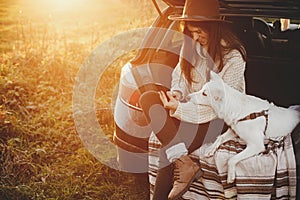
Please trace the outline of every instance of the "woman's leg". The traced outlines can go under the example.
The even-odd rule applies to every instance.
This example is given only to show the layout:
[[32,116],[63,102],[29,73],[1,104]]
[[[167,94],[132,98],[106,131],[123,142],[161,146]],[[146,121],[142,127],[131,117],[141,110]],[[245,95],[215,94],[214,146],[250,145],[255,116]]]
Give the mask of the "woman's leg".
[[[174,176],[174,172],[173,174],[174,167],[168,159],[165,150],[165,148],[163,148],[158,151],[159,158],[158,171],[157,169],[156,179],[153,191],[153,199],[151,200],[168,200],[168,196],[173,186]],[[179,121],[175,119],[173,124],[177,127],[179,123]]]
[[[164,172],[168,170],[169,162],[170,159],[166,159],[165,151],[167,148],[169,156],[171,154],[176,155],[171,158],[176,159],[174,165],[177,177],[170,192],[169,197],[176,197],[181,195],[189,186],[191,182],[200,172],[200,167],[194,163],[187,155],[188,151],[191,152],[195,150],[201,146],[206,135],[210,123],[199,125],[189,123],[181,122],[169,116],[168,111],[164,109],[157,91],[149,91],[142,94],[140,98],[140,105],[150,126],[163,146],[162,152],[163,156],[160,156],[160,164],[156,181],[156,189],[153,194],[156,196],[162,195],[169,191],[170,181],[171,174],[169,172],[165,178],[161,170]],[[178,152],[178,146],[185,146]],[[165,186],[167,190],[162,190]]]
[[215,119],[210,122],[198,125],[198,129],[196,135],[193,139],[192,142],[183,140],[185,141],[185,144],[188,149],[189,154],[193,152],[199,148],[204,144],[202,143],[206,143],[215,141],[216,138],[227,130],[228,126],[225,124],[223,120],[219,119]]
[[176,124],[176,120],[169,115],[169,111],[164,108],[160,99],[159,95],[157,91],[147,91],[142,94],[140,98],[140,105],[142,109],[148,123],[154,133],[163,146],[171,146],[171,145],[179,143],[180,141],[179,139],[175,140],[175,137],[177,133],[178,129],[178,125]]
[[183,129],[185,130],[180,133],[180,137],[184,143],[188,150],[188,152],[189,154],[196,150],[197,149],[202,145],[204,140],[207,133],[208,128],[210,123],[206,123],[198,125],[189,123],[182,122],[182,123],[185,128]]
[[[173,171],[174,169],[174,165],[170,163],[168,159],[164,148],[159,150],[159,168],[157,172],[156,181],[154,187],[153,200],[167,200],[170,192],[173,187],[174,175]],[[173,122],[177,125],[175,126],[180,126],[178,129],[178,133],[177,137],[183,138],[181,142],[184,142],[187,147],[189,147],[189,152],[192,152],[201,146],[205,137],[206,130],[208,129],[209,124],[198,125],[176,121]]]
[[153,199],[151,200],[168,200],[168,196],[172,188],[173,184],[173,165],[170,164],[162,168],[159,168],[157,172],[156,181],[154,187]]
[[[216,136],[221,134],[226,127],[222,127],[224,126],[223,120],[220,125],[219,120],[215,120],[211,122],[198,125],[187,123],[181,122],[180,125],[179,130],[177,134],[181,138],[185,145],[188,149],[188,153],[191,153],[201,147],[206,138],[207,134],[212,134]],[[194,166],[194,172],[192,173],[188,172],[192,166],[197,164],[193,163],[189,157],[185,156],[180,158],[174,162],[175,168],[174,176],[176,176],[176,169],[180,169],[180,167],[176,167],[177,164],[181,165],[183,160],[187,165],[181,167],[180,174],[175,180],[172,188],[168,196],[168,198],[174,199],[178,197],[183,195],[188,189],[193,180],[198,177],[202,173],[199,165],[198,167],[199,171]]]

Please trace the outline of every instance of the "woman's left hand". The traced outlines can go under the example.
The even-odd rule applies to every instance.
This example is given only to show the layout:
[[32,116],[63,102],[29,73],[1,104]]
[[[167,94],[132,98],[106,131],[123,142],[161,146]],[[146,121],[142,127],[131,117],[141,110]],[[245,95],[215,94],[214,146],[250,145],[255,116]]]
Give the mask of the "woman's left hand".
[[[161,100],[165,108],[175,111],[177,108],[179,103],[178,102],[178,101],[173,95],[171,91],[167,91],[166,94],[162,91],[160,91],[158,92]],[[168,98],[166,97],[168,96]],[[169,100],[167,99],[169,98]],[[167,96],[166,95],[167,93]]]

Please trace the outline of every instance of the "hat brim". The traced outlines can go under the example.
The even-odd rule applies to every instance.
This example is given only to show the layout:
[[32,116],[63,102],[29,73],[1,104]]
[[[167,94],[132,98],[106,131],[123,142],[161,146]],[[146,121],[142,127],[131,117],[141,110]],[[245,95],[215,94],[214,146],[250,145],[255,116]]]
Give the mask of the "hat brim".
[[229,23],[233,23],[230,21],[224,20],[216,18],[197,17],[190,16],[174,15],[169,15],[168,18],[169,20],[178,21],[187,21],[204,22],[218,22]]

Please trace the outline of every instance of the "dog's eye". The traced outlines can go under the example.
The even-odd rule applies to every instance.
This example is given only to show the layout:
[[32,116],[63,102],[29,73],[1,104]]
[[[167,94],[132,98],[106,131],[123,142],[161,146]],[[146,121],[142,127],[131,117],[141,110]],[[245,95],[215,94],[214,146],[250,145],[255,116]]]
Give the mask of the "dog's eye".
[[202,93],[203,96],[207,96],[207,95],[204,90]]

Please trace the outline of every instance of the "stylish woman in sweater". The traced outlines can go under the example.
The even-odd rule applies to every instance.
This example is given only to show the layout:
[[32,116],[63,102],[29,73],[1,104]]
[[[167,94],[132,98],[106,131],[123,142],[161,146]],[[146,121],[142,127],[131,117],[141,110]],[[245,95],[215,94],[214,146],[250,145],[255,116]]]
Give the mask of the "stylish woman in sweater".
[[[160,92],[158,97],[153,94],[143,96],[141,103],[143,107],[143,99],[160,99],[164,107],[168,110],[170,115],[165,124],[170,124],[168,120],[171,120],[180,127],[176,129],[171,127],[162,129],[161,134],[155,134],[164,147],[160,150],[159,168],[154,189],[153,199],[177,199],[186,191],[193,180],[202,174],[200,167],[191,160],[187,153],[193,152],[201,146],[211,123],[217,118],[211,107],[194,104],[188,101],[187,94],[200,90],[205,83],[209,80],[209,74],[210,70],[217,72],[228,85],[242,92],[245,92],[245,81],[244,76],[246,55],[243,46],[234,34],[229,30],[229,23],[219,18],[219,5],[217,0],[187,0],[185,4],[184,12],[182,16],[170,16],[170,20],[181,20],[184,28],[184,33],[188,36],[184,41],[180,57],[180,61],[173,72],[171,90],[166,93]],[[144,111],[151,114],[149,108],[144,107]],[[175,165],[168,165],[173,162]]]

